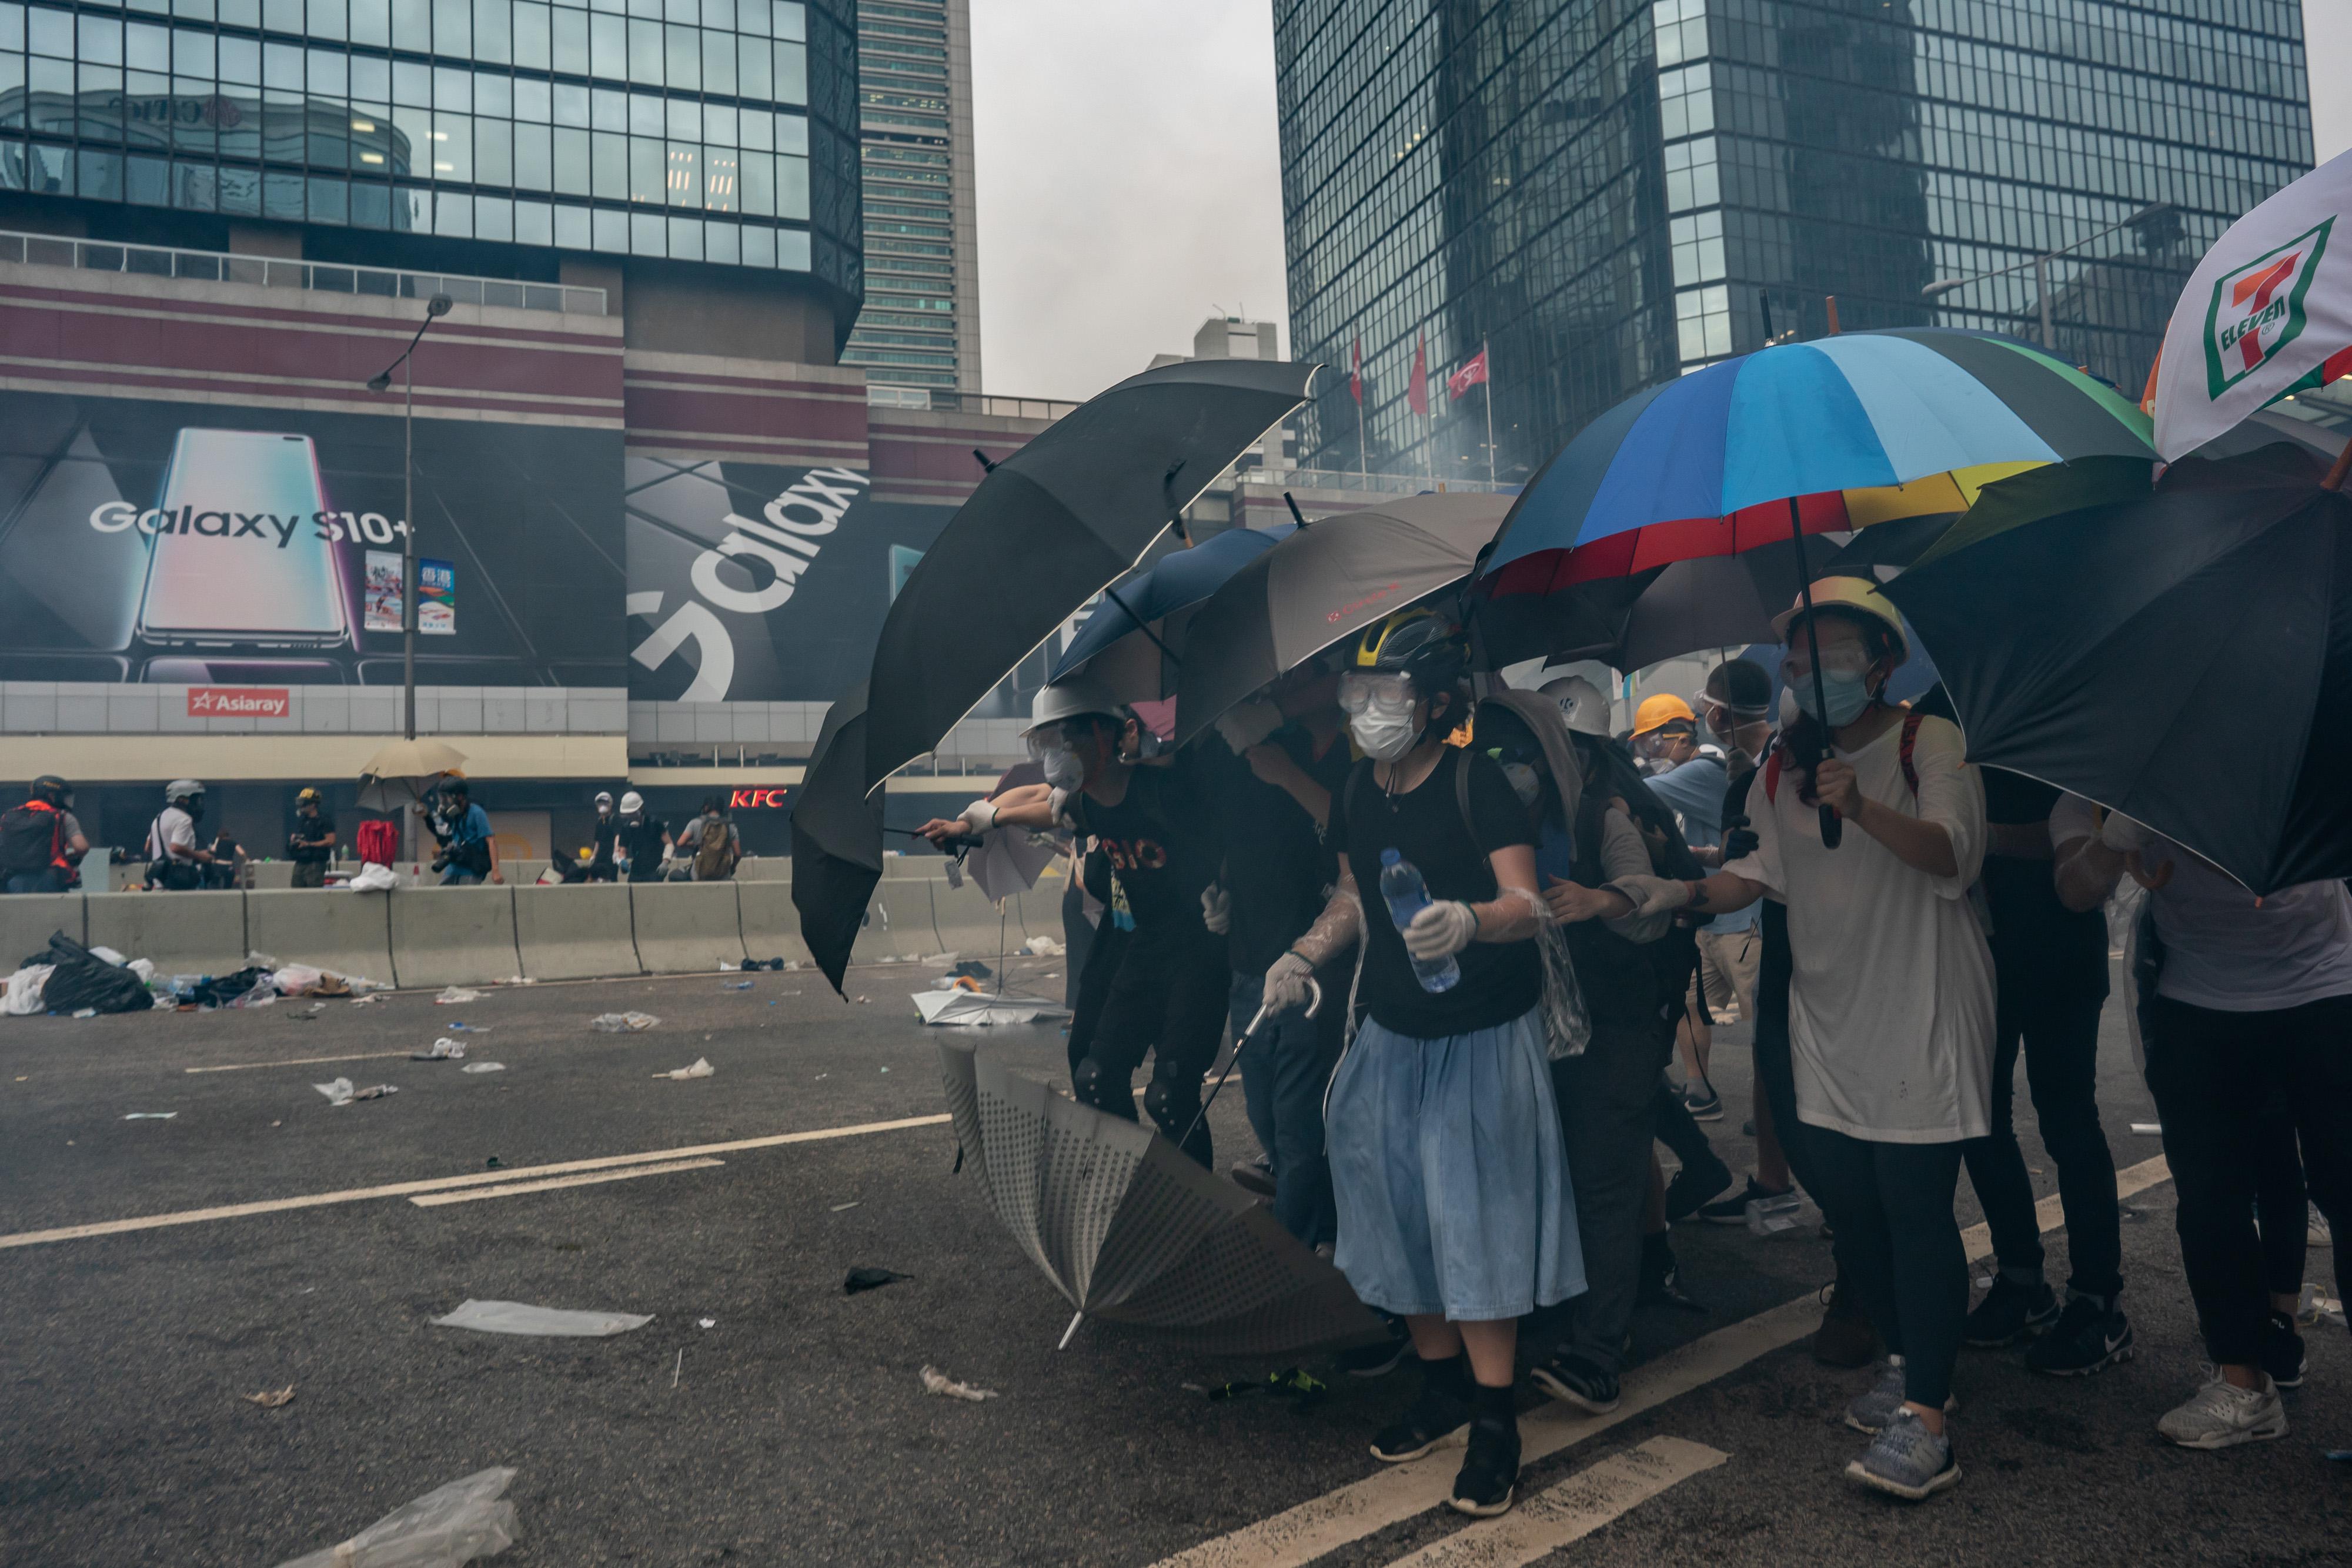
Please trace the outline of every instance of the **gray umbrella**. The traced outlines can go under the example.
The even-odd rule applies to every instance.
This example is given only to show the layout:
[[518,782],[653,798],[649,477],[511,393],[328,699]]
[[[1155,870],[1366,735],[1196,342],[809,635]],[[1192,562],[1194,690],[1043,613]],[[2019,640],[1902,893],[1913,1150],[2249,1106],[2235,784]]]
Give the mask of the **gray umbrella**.
[[978,1167],[999,1220],[1076,1312],[1062,1343],[1087,1318],[1151,1329],[1160,1339],[1214,1354],[1268,1354],[1376,1341],[1386,1332],[1334,1267],[1289,1234],[1263,1205],[1199,1166],[1156,1131],[1086,1106],[978,1056],[971,1045],[943,1039],[940,1051],[947,1095],[964,1162]]
[[1471,575],[1480,552],[1493,540],[1513,500],[1505,495],[1424,494],[1316,521],[1246,563],[1195,612],[1187,629],[1187,654],[1180,673],[1176,738],[1180,745],[1276,677],[1391,612]]

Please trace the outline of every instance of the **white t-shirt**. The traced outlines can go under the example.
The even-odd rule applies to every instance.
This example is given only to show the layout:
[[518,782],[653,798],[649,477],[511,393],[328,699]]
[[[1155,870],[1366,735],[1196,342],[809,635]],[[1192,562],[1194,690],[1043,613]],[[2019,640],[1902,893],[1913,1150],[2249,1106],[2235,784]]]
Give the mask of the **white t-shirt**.
[[1944,827],[1952,838],[1958,874],[1939,878],[1916,871],[1851,822],[1834,852],[1822,845],[1818,809],[1801,801],[1798,770],[1784,767],[1773,796],[1759,778],[1748,803],[1758,849],[1725,869],[1765,886],[1786,903],[1793,966],[1789,1020],[1799,1120],[1874,1142],[1938,1145],[1988,1134],[1995,997],[1990,951],[1966,894],[1979,871],[1987,832],[1983,789],[1956,726],[1930,716],[1920,723],[1912,757],[1920,787],[1916,800],[1901,768],[1901,723],[1842,759],[1854,768],[1863,792],[1875,802]]
[[[2169,883],[2149,894],[2149,905],[2165,954],[2157,988],[2158,995],[2196,1007],[2231,1012],[2280,1010],[2333,996],[2352,994],[2352,896],[2342,881],[2314,882],[2283,888],[2258,900],[2244,885],[2174,841],[2158,835],[2142,853],[2149,869],[2169,861],[2174,868]],[[2051,832],[2053,847],[2098,833],[2097,807],[2068,794],[2052,810]]]
[[[165,860],[173,845],[194,851],[196,845],[193,818],[184,810],[175,806],[167,806],[159,816],[150,832],[150,860]],[[170,857],[179,861],[188,857]]]

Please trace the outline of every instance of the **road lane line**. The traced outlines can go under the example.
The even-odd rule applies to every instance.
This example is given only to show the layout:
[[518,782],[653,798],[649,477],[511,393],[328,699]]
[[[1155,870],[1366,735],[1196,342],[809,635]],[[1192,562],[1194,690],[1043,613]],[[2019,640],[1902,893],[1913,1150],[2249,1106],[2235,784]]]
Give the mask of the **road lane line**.
[[[1151,1568],[1294,1568],[1445,1503],[1460,1460],[1458,1451],[1443,1448],[1429,1458],[1383,1469],[1162,1560]],[[1618,1409],[1594,1416],[1559,1401],[1549,1402],[1521,1416],[1522,1462],[1529,1465],[1809,1336],[1818,1325],[1821,1307],[1811,1293],[1695,1340],[1624,1375]],[[2127,1197],[2169,1178],[2162,1155],[2118,1172],[2118,1197]],[[1978,1225],[1963,1232],[1972,1262],[1990,1254],[1987,1228]],[[2062,1217],[2054,1197],[2036,1206],[2042,1230],[2056,1229]]]
[[502,1184],[526,1179],[872,1134],[948,1124],[950,1115],[938,1114],[646,1152],[298,1196],[0,1236],[0,1249],[80,1239],[436,1191]]
[[184,1073],[194,1074],[300,1066],[396,1057],[412,1058],[417,1053],[405,1050],[400,1051],[310,1057],[280,1061],[247,1062],[223,1065],[184,1068]]
[[1523,1568],[1611,1523],[1683,1480],[1727,1463],[1730,1456],[1717,1449],[1677,1437],[1660,1436],[1630,1448],[1519,1501],[1510,1513],[1472,1524],[1389,1564],[1387,1568]]
[[632,1179],[681,1171],[721,1167],[725,1162],[711,1157],[634,1166],[491,1186],[446,1191],[410,1197],[411,1205],[428,1207]]

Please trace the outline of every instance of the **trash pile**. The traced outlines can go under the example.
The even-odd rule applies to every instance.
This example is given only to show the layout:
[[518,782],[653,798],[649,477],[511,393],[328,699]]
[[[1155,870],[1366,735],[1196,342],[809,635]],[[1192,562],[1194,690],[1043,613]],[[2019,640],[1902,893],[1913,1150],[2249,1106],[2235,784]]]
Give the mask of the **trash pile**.
[[221,1007],[255,1008],[271,1005],[282,998],[359,998],[391,987],[363,977],[344,977],[303,965],[286,965],[268,954],[248,953],[245,967],[226,975],[181,974],[161,976],[148,958],[128,956],[108,946],[87,947],[58,931],[45,952],[28,958],[0,985],[0,1014],[91,1016],[152,1009],[207,1010]]

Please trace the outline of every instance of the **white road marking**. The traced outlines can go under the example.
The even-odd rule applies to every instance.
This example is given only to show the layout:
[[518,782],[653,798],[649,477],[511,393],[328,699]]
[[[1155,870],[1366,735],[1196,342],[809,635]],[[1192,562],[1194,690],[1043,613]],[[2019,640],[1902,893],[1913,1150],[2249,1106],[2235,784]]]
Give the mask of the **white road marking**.
[[1518,1502],[1510,1513],[1472,1524],[1391,1563],[1388,1568],[1522,1568],[1612,1522],[1685,1479],[1727,1463],[1730,1456],[1714,1448],[1663,1435],[1618,1454]]
[[891,1132],[947,1124],[950,1116],[939,1114],[780,1134],[702,1145],[586,1159],[236,1204],[0,1236],[0,1249],[85,1239],[429,1192],[509,1183],[528,1179]]
[[[1443,1448],[1428,1458],[1380,1469],[1354,1482],[1164,1559],[1152,1568],[1294,1568],[1445,1503],[1459,1460],[1458,1451]],[[1522,1463],[1532,1464],[1808,1336],[1819,1325],[1820,1307],[1811,1293],[1701,1337],[1624,1375],[1619,1408],[1606,1416],[1591,1416],[1556,1400],[1521,1417]],[[2118,1172],[2118,1198],[2129,1197],[2169,1178],[2168,1167],[2161,1155]],[[1990,1254],[1987,1228],[1979,1225],[1962,1232],[1972,1261]],[[2054,1197],[2036,1206],[2042,1230],[2057,1228],[2062,1217]]]
[[428,1207],[625,1180],[675,1172],[723,1166],[725,1162],[709,1157],[634,1166],[485,1187],[417,1195],[408,1199],[414,1206]]

